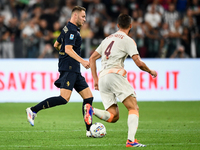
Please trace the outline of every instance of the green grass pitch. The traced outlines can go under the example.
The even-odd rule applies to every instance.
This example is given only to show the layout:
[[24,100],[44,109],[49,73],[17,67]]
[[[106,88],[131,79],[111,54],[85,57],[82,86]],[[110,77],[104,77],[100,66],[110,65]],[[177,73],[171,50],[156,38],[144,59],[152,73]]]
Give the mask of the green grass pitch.
[[[119,104],[120,118],[117,123],[108,123],[100,120],[94,116],[93,118],[93,122],[101,122],[106,126],[107,134],[104,138],[87,138],[85,135],[85,126],[81,112],[82,104],[80,103],[72,103],[72,102],[65,105],[56,107],[41,111],[36,115],[38,115],[35,120],[35,126],[33,127],[27,122],[25,110],[28,107],[34,105],[33,103],[0,103],[0,150],[77,150],[83,150],[85,149],[90,150],[94,149],[97,150],[110,150],[133,149],[131,148],[126,148],[125,145],[127,138],[127,115],[128,113],[125,107],[120,103]],[[158,150],[200,150],[200,101],[192,101],[190,102],[138,102],[140,109],[139,127],[136,136],[140,143],[148,145],[144,148],[132,148],[135,149]],[[102,103],[95,102],[92,106],[103,109]]]

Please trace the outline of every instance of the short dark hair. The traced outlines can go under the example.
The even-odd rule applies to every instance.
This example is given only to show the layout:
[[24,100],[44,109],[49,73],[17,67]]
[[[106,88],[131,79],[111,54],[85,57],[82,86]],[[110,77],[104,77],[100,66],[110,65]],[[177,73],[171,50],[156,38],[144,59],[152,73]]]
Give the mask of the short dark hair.
[[124,29],[128,29],[130,24],[131,24],[131,20],[132,20],[130,16],[126,14],[120,14],[118,17],[117,22],[120,28]]
[[84,7],[80,6],[76,6],[72,9],[72,13],[76,11],[86,11],[86,9]]

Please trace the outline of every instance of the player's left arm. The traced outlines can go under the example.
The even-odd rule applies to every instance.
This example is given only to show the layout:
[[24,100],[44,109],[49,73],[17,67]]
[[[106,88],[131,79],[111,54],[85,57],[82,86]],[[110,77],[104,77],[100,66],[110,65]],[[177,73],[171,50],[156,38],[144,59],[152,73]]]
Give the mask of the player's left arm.
[[88,68],[89,70],[90,66],[89,62],[80,57],[73,49],[73,46],[71,45],[65,45],[65,53],[66,53],[71,57],[82,64],[87,70]]
[[55,41],[54,46],[59,52],[61,48],[61,43],[60,43],[57,41]]
[[149,68],[141,59],[139,55],[140,54],[135,54],[137,55],[133,55],[132,58],[136,65],[142,70],[149,73],[150,74],[155,78],[157,75],[156,71],[154,70],[149,69]]
[[96,60],[100,58],[101,56],[96,50],[90,57],[89,59],[91,71],[94,81],[94,84],[95,90],[99,90],[98,85],[98,77],[97,73]]

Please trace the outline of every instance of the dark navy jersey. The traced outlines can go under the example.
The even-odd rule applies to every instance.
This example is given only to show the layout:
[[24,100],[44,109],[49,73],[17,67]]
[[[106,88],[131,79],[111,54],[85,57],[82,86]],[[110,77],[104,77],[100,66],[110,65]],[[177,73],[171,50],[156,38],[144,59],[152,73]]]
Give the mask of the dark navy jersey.
[[65,46],[67,45],[71,45],[73,46],[73,50],[80,56],[81,52],[80,53],[81,47],[81,42],[82,40],[80,34],[80,29],[75,25],[70,22],[68,22],[68,23],[62,30],[60,35],[57,39],[57,43],[58,41],[61,45],[61,48],[59,52],[59,71],[67,71],[76,72],[80,73],[80,63],[71,57],[66,53],[65,52]]

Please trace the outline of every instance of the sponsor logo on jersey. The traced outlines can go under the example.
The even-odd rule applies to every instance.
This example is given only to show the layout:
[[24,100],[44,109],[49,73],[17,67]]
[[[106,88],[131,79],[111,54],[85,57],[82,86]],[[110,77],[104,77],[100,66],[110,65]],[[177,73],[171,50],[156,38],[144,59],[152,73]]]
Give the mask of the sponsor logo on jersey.
[[74,38],[74,34],[70,34],[70,38],[68,39],[73,40]]
[[65,26],[63,29],[66,34],[68,32],[68,28]]

